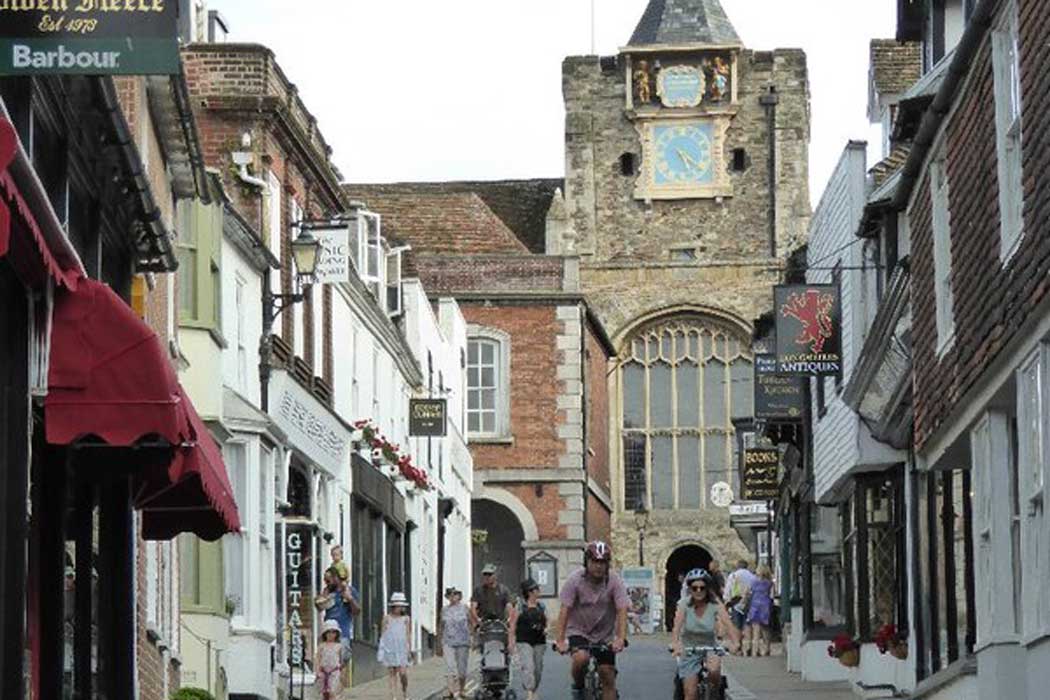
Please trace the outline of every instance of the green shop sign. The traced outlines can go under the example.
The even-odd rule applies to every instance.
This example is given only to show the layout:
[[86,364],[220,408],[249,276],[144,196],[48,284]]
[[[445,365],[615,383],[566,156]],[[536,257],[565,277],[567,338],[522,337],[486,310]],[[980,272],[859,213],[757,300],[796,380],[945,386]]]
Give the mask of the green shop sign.
[[65,74],[177,74],[180,70],[177,24],[178,3],[174,0],[0,0],[0,75]]

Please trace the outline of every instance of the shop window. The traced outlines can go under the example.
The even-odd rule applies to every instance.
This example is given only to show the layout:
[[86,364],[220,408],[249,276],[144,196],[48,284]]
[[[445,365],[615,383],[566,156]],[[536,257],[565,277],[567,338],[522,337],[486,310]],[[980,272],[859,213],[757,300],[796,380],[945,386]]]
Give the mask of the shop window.
[[753,413],[752,362],[747,341],[730,329],[703,317],[687,317],[661,321],[643,329],[628,341],[620,366],[625,508],[700,509],[706,506],[706,491],[717,481],[733,482],[732,456],[735,446],[733,421]]
[[293,465],[289,468],[288,485],[288,499],[290,506],[286,516],[311,518],[311,490],[308,476],[301,466]]

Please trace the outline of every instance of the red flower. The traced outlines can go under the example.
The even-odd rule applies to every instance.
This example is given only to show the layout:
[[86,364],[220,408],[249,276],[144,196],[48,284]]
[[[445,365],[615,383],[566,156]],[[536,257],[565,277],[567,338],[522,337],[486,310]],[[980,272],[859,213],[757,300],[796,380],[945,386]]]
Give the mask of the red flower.
[[832,644],[827,649],[829,656],[837,658],[841,656],[845,652],[859,649],[859,643],[848,635],[844,633],[838,635],[832,640]]

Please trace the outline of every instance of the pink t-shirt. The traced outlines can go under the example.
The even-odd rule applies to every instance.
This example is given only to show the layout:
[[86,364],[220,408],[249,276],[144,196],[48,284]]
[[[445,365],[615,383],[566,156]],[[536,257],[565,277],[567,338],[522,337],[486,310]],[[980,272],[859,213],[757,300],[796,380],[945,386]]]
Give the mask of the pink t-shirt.
[[566,632],[567,636],[582,636],[592,644],[609,643],[614,638],[617,610],[628,609],[630,601],[623,581],[617,574],[610,572],[605,580],[596,583],[587,577],[585,569],[580,569],[569,576],[562,589],[560,596],[561,604],[569,609],[567,628]]

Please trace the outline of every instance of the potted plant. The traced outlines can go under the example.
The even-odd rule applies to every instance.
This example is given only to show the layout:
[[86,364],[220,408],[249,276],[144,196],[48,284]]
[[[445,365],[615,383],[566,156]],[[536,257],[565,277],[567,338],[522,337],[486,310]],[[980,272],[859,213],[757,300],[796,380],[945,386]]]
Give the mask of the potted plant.
[[908,648],[907,639],[898,633],[896,626],[891,623],[887,623],[878,630],[874,637],[874,642],[882,655],[888,652],[896,658],[902,660],[907,658],[908,654]]
[[844,633],[834,638],[828,648],[828,655],[834,658],[837,658],[842,665],[848,667],[855,667],[859,665],[860,659],[860,645],[857,640]]

